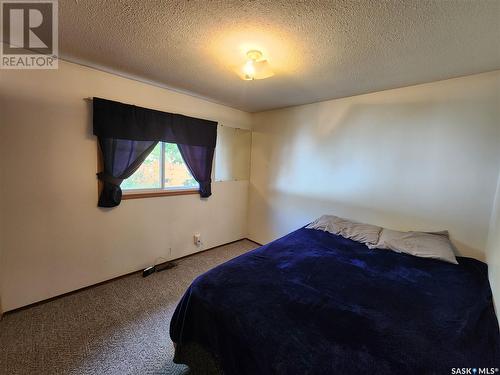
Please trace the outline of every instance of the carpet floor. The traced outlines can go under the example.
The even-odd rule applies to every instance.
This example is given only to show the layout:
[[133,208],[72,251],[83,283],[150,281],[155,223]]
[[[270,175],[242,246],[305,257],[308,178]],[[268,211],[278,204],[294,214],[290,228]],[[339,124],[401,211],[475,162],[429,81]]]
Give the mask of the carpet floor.
[[6,314],[0,322],[0,374],[16,375],[21,374],[100,374],[122,375],[127,374],[189,374],[187,366],[173,364],[172,360],[174,351],[169,335],[169,323],[177,302],[195,277],[221,263],[257,247],[253,242],[243,240],[182,259],[175,268],[157,273],[145,278],[138,273],[93,287],[29,308]]

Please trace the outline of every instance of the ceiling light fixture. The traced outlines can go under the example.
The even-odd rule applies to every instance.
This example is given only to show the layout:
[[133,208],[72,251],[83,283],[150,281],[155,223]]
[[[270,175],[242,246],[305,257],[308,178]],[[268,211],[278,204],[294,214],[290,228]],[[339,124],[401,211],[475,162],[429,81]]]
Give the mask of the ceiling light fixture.
[[263,58],[263,53],[257,50],[252,50],[247,52],[247,61],[242,67],[239,73],[240,77],[245,80],[258,80],[268,78],[274,75],[267,60]]

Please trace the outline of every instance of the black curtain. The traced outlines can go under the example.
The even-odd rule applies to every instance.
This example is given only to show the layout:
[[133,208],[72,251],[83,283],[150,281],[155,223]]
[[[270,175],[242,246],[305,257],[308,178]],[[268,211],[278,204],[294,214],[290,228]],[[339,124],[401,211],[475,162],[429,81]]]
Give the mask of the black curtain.
[[140,166],[155,147],[159,141],[138,141],[108,138],[99,138],[99,143],[103,158],[104,170],[96,174],[103,184],[103,189],[99,198],[98,207],[114,207],[120,204],[122,196],[122,192],[120,185],[124,180],[132,175]]
[[217,123],[212,121],[200,119],[138,107],[99,98],[93,98],[93,127],[94,133],[98,138],[104,162],[104,170],[96,175],[103,183],[103,190],[99,198],[98,207],[113,207],[120,204],[122,193],[120,186],[121,182],[132,175],[140,166],[159,141],[176,143],[188,168],[199,184],[201,197],[209,197],[211,193],[211,172],[217,132]]
[[183,159],[194,178],[199,184],[200,197],[209,197],[211,194],[211,179],[212,163],[214,152],[214,148],[199,146],[194,146],[182,144],[177,144],[178,147]]

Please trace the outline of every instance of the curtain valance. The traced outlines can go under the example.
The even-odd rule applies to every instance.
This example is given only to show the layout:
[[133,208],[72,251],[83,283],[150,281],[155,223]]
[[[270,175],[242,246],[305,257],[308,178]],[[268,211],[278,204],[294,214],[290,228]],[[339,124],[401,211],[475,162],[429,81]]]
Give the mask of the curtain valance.
[[171,113],[159,111],[99,98],[93,98],[93,127],[94,135],[103,138],[124,139],[138,141],[159,141],[196,146],[216,147],[217,122]]

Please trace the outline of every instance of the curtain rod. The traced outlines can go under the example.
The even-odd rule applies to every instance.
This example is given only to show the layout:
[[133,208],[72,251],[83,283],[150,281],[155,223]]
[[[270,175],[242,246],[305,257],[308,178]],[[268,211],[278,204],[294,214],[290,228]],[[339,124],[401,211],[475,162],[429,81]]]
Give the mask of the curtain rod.
[[236,127],[225,125],[219,123],[218,126],[223,127],[227,127],[233,129],[245,131],[251,131],[250,129],[240,128],[241,127]]

